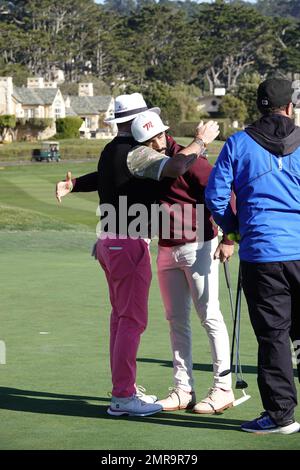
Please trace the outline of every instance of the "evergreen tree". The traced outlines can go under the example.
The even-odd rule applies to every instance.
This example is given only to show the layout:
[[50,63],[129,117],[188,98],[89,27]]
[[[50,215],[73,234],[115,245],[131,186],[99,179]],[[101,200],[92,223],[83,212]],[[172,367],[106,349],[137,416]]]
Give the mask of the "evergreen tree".
[[140,69],[141,77],[150,80],[158,80],[173,84],[179,81],[183,81],[188,82],[191,78],[193,71],[193,65],[190,52],[193,38],[186,16],[177,10],[167,6],[151,5],[141,9],[140,12],[129,17],[127,25],[130,32],[128,39],[129,45],[127,49],[130,54],[135,57],[135,62],[140,65]]
[[262,80],[259,73],[256,72],[252,73],[247,73],[242,76],[237,87],[234,91],[234,95],[238,98],[244,102],[247,110],[247,122],[249,123],[253,122],[259,118],[260,114],[257,107],[256,101],[257,93],[257,89]]
[[253,8],[242,4],[232,5],[220,0],[212,5],[205,4],[202,10],[195,16],[193,24],[193,32],[198,31],[195,35],[195,46],[193,50],[193,56],[200,75],[204,74],[209,84],[211,94],[215,86],[223,85],[229,90],[236,86],[240,76],[256,64],[256,60],[265,58],[269,60],[268,54],[277,47],[282,47],[276,38],[275,25],[272,19],[263,16]]
[[271,16],[285,17],[296,18],[300,18],[300,0],[258,0],[256,4],[256,8],[264,15]]

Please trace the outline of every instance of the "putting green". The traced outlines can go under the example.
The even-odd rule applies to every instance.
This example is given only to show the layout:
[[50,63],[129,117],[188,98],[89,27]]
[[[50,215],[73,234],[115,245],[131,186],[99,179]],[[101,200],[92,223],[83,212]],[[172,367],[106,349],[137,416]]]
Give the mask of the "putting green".
[[[238,430],[242,422],[257,416],[262,409],[256,383],[256,341],[249,322],[244,302],[242,310],[241,355],[245,376],[252,398],[242,405],[217,416],[202,416],[183,411],[163,413],[147,418],[126,418],[116,419],[107,415],[106,410],[110,400],[107,394],[111,389],[108,351],[110,306],[104,276],[96,261],[89,255],[94,239],[95,214],[92,206],[97,204],[97,196],[91,194],[70,196],[58,207],[52,191],[55,181],[64,175],[68,166],[60,165],[43,167],[38,166],[7,168],[0,176],[0,199],[4,216],[0,232],[1,340],[6,344],[6,364],[0,364],[0,449],[101,449],[105,450],[170,449],[300,449],[299,435],[283,436],[255,436]],[[155,274],[156,242],[152,246],[154,275],[151,290],[148,328],[142,338],[138,356],[138,382],[160,397],[165,396],[172,385],[172,368],[167,323],[164,317]],[[198,400],[205,395],[212,382],[212,371],[208,340],[193,310],[192,318],[195,385]],[[220,270],[220,297],[222,309],[230,332],[232,328],[228,295],[222,270]],[[236,282],[238,260],[236,255],[230,264],[233,286]],[[70,169],[80,174],[93,170],[92,166],[83,164]],[[23,215],[28,223],[23,229],[21,222]],[[5,220],[9,222],[10,231],[5,229]],[[77,211],[77,199],[82,204]]]

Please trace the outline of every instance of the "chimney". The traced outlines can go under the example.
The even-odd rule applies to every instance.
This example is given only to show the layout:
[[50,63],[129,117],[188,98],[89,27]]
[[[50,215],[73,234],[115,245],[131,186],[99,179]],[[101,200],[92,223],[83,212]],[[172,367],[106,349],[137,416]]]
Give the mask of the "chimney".
[[93,83],[89,82],[91,83],[79,83],[78,96],[94,96],[93,87]]
[[40,88],[44,88],[44,78],[40,77],[30,77],[32,78],[27,78],[27,88],[33,89]]
[[0,115],[3,114],[13,114],[13,104],[12,100],[13,88],[13,81],[12,77],[0,77]]
[[46,81],[48,82],[44,82],[44,88],[57,88],[57,82],[55,81]]

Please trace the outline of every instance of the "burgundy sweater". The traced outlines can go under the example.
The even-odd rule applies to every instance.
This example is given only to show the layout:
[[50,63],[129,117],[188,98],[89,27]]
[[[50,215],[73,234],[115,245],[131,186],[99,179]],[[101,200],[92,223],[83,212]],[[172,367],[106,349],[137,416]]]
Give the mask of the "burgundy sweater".
[[[208,241],[216,237],[218,232],[218,228],[214,223],[211,215],[205,204],[205,190],[212,167],[205,157],[200,156],[185,174],[177,178],[164,178],[160,184],[160,195],[159,200],[160,204],[166,204],[170,206],[174,204],[180,205],[183,209],[184,204],[189,204],[192,209],[191,226],[192,231],[195,235],[196,229],[196,204],[204,204],[204,214],[203,219],[198,221],[204,223],[203,231],[204,241]],[[174,238],[174,213],[170,212],[170,239],[163,239],[160,229],[159,245],[164,246],[175,246],[196,241],[196,236],[192,237],[189,229],[187,235],[187,239],[183,231],[183,238]],[[177,144],[171,136],[167,136],[167,154],[172,157],[179,152],[183,147]],[[229,240],[224,235],[222,242],[231,245],[235,243]]]
[[[214,223],[211,215],[205,204],[205,190],[212,167],[205,157],[199,157],[184,175],[177,178],[164,178],[158,185],[158,202],[161,204],[166,204],[170,206],[174,204],[179,204],[182,208],[185,204],[189,204],[192,208],[192,224],[191,229],[195,234],[196,228],[196,204],[204,204],[203,231],[204,241],[208,241],[216,237],[218,232],[218,228]],[[73,188],[72,192],[87,192],[99,190],[98,186],[99,182],[97,171],[72,180],[73,184]],[[196,237],[192,239],[189,232],[188,239],[184,238],[174,238],[174,215],[171,211],[170,216],[170,236],[167,240],[162,238],[160,229],[159,244],[162,246],[175,246],[196,241]],[[176,142],[169,134],[167,137],[167,155],[171,157],[177,154],[183,147],[176,143]],[[228,240],[225,234],[222,240],[223,243],[231,245],[235,242]],[[233,195],[232,194],[231,203],[232,207],[235,213],[235,204]]]

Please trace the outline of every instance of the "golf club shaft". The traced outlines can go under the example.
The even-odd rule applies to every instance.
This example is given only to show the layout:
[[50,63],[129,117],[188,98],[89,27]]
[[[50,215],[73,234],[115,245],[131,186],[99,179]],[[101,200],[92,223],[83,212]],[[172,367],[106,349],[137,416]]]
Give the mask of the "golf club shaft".
[[300,320],[299,315],[293,315],[292,318],[292,322],[290,334],[291,342],[292,340],[295,355],[297,363],[296,367],[297,367],[298,376],[298,380],[300,384],[300,359],[299,355],[300,335],[299,336],[300,328]]
[[237,311],[236,332],[236,359],[235,370],[236,376],[238,379],[238,374],[241,381],[242,377],[242,372],[241,367],[239,354],[240,336],[240,322],[241,302],[241,288],[240,288],[237,294],[238,298],[237,300],[238,302]]
[[[231,352],[230,365],[232,371],[233,364],[234,346],[236,342],[236,359],[235,372],[237,377],[239,370],[239,375],[242,380],[242,371],[239,354],[240,319],[241,305],[241,295],[242,291],[241,276],[241,267],[239,266],[238,276],[237,289],[235,309],[234,319],[233,334],[232,339]],[[238,334],[236,333],[238,328]]]
[[[240,375],[242,379],[242,370],[240,361],[239,350],[239,334],[235,335],[237,321],[235,319],[238,315],[234,315],[233,298],[231,284],[230,270],[229,269],[228,262],[227,259],[224,263],[224,268],[225,278],[229,293],[231,313],[232,319],[234,325],[233,334],[233,340],[232,344],[231,353],[230,370],[232,370],[233,363],[234,345],[234,340],[236,345],[236,363],[235,372],[237,376],[237,366],[239,369]],[[240,313],[241,293],[241,289],[238,289],[237,296],[239,295],[239,299],[236,299],[239,301],[238,310]],[[240,322],[238,322],[238,330],[240,330]],[[240,267],[239,269],[239,278],[240,276]],[[239,286],[239,280],[238,282],[238,288]],[[239,317],[240,320],[240,314]]]

